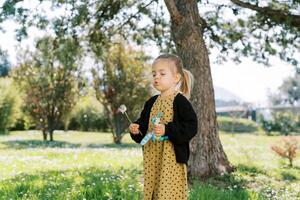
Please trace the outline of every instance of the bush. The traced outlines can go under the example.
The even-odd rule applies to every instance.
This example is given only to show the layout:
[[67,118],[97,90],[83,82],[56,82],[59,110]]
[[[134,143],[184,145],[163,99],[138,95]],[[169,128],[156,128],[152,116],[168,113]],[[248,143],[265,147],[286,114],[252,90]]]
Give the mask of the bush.
[[297,131],[297,128],[299,123],[297,120],[297,118],[293,113],[289,112],[272,112],[272,118],[271,120],[267,120],[262,117],[260,117],[259,121],[261,125],[262,129],[268,133],[273,132],[279,132],[279,133],[284,135],[288,135],[292,132]]
[[92,94],[87,94],[89,95],[85,97],[81,97],[79,101],[72,112],[71,116],[70,117],[68,128],[70,130],[92,131],[108,131],[108,121],[106,117],[104,116],[103,111],[102,105],[100,104]]
[[226,132],[249,132],[249,133],[258,131],[258,127],[257,127],[256,123],[248,119],[241,118],[223,117],[218,116],[217,118],[219,130]]
[[297,153],[298,142],[297,138],[289,136],[284,136],[286,137],[282,137],[281,140],[279,140],[277,145],[272,145],[271,148],[275,153],[281,157],[289,160],[289,166],[292,167],[293,167],[293,162],[296,157]]
[[98,112],[94,109],[90,107],[86,107],[88,108],[82,108],[76,111],[76,113],[70,120],[68,128],[70,130],[93,131],[107,131],[108,129],[107,121],[103,115],[103,114]]
[[31,130],[35,130],[36,128],[36,126],[33,120],[21,110],[20,115],[18,117],[15,121],[14,125],[9,128],[9,130],[16,131]]
[[7,78],[0,78],[0,129],[0,134],[6,133],[9,128],[9,127],[13,126],[17,118],[20,113],[19,111],[20,107],[20,96],[19,98],[18,93],[16,90],[17,88],[13,86],[13,83],[11,79]]

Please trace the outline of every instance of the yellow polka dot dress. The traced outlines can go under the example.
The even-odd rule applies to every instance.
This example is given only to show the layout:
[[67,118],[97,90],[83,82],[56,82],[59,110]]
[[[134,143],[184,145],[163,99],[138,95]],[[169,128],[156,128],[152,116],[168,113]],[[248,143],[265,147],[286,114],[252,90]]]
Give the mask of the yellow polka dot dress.
[[[145,144],[143,153],[144,159],[144,200],[187,200],[187,173],[186,164],[176,162],[175,154],[173,144],[169,140],[161,141],[154,141],[150,140]],[[177,93],[164,97],[158,96],[151,110],[149,121],[149,125],[148,130],[149,132],[153,130],[153,125],[151,122],[151,118],[157,116],[158,112],[162,112],[163,114],[161,121],[161,123],[166,123],[172,121],[173,115],[173,101]]]

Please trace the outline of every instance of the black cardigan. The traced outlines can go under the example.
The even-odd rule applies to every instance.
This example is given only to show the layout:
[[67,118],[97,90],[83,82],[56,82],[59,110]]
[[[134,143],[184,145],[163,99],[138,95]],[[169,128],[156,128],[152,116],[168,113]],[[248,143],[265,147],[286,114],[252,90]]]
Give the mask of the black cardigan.
[[[177,163],[183,163],[187,164],[189,157],[190,152],[189,147],[189,141],[196,135],[197,131],[197,117],[195,112],[189,100],[180,93],[179,93],[174,97],[173,108],[173,120],[165,125],[165,135],[168,136],[170,141],[174,144],[174,149]],[[143,135],[139,134],[134,134],[130,133],[131,137],[136,143],[140,143],[143,138],[147,133],[149,120],[151,109],[154,103],[158,96],[159,95],[154,95],[149,100],[145,102],[144,107],[141,113],[139,118],[134,122],[140,125],[139,129]]]

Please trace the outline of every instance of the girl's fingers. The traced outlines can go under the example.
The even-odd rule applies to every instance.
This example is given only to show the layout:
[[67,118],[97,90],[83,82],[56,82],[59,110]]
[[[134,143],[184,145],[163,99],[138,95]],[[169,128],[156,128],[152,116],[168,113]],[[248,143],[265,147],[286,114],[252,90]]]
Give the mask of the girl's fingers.
[[137,124],[130,124],[130,127],[129,125],[130,132],[131,132],[135,134],[139,132],[138,127],[139,129],[139,125]]
[[159,129],[154,129],[154,132],[158,134],[162,133],[161,132],[161,130]]
[[138,128],[139,126],[139,124],[135,124],[134,123],[130,124],[130,127],[134,128]]
[[158,124],[160,125],[155,125],[154,128],[154,132],[158,135],[163,135],[164,131],[164,128],[162,124]]
[[133,129],[130,131],[134,134],[138,134],[139,133],[138,129]]

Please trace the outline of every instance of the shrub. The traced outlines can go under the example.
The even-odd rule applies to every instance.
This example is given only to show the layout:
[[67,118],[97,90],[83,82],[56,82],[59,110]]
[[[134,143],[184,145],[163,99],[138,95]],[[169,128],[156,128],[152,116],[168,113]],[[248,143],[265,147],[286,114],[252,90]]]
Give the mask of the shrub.
[[223,117],[218,116],[218,118],[217,118],[219,130],[227,132],[254,132],[258,131],[258,127],[257,127],[256,123],[250,120],[241,118]]
[[283,158],[285,158],[289,160],[289,166],[292,167],[293,165],[293,161],[296,157],[297,151],[297,147],[298,143],[297,138],[289,136],[285,136],[287,137],[283,137],[278,141],[277,145],[272,145],[271,148],[276,154]]
[[30,117],[31,116],[26,115],[23,111],[21,111],[19,116],[18,117],[15,121],[14,125],[10,127],[10,129],[8,130],[19,131],[28,130],[32,130],[36,129],[36,126],[34,122]]
[[68,129],[72,130],[91,131],[108,131],[108,121],[104,115],[102,106],[96,99],[93,95],[94,94],[89,94],[85,97],[81,97],[79,101],[72,112],[69,122]]
[[0,130],[0,134],[6,133],[9,127],[13,126],[19,114],[20,103],[20,99],[16,90],[17,88],[13,86],[13,83],[11,79],[7,78],[1,78],[0,81]]
[[293,113],[289,112],[272,112],[272,118],[271,120],[267,120],[262,117],[259,119],[262,129],[268,133],[273,132],[271,131],[278,132],[284,135],[289,135],[291,132],[296,131],[297,127],[297,121],[296,117]]

